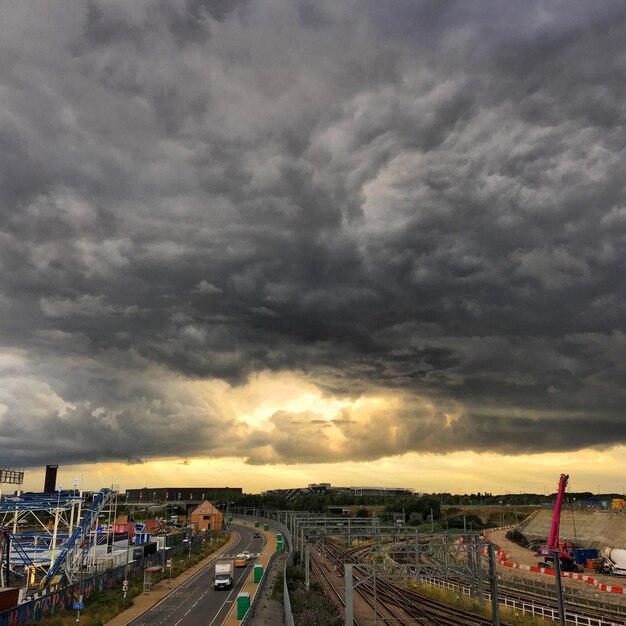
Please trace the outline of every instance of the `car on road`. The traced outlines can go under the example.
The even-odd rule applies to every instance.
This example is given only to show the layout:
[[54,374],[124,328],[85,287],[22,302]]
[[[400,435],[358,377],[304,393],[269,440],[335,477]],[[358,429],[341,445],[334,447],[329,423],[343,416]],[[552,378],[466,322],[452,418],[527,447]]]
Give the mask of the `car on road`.
[[243,553],[237,554],[234,559],[234,566],[237,567],[246,567],[247,563],[247,559],[245,555]]
[[255,531],[253,535],[253,538],[260,538],[260,533],[257,531]]
[[245,558],[247,562],[250,558],[250,552],[246,550],[247,551],[243,551],[242,554]]

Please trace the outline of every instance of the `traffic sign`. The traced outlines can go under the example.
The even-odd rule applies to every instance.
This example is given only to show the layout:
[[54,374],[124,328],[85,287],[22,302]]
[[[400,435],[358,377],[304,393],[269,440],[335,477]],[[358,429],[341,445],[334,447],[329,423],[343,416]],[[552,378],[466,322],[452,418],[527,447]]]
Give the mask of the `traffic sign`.
[[167,567],[171,567],[172,565],[172,561],[171,559],[167,559],[166,563]]
[[73,609],[76,610],[80,610],[84,609],[84,603],[78,602],[74,602],[73,605]]

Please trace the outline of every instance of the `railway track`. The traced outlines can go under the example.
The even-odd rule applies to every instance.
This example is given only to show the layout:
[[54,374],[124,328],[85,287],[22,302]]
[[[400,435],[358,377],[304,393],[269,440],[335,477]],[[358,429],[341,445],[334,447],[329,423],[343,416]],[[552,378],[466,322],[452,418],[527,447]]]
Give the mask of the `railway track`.
[[[376,602],[376,591],[372,589],[365,583],[368,593],[361,594],[361,597],[372,610],[376,612],[376,620],[382,624],[396,625],[401,624],[406,617],[392,607],[387,606],[383,603]],[[311,559],[313,573],[319,579],[321,576],[326,582],[325,589],[328,584],[332,590],[333,598],[340,603],[345,611],[345,602],[344,598],[343,587],[326,572],[324,567],[316,558]],[[359,621],[355,618],[353,618],[354,626],[359,626]],[[416,622],[426,626],[429,622]]]
[[[330,601],[334,603],[338,603],[345,609],[345,603],[344,596],[341,592],[339,587],[320,562],[312,555],[310,561],[312,574],[319,580]],[[360,626],[359,622],[354,618],[354,626]]]
[[[358,562],[370,548],[347,549],[325,541],[324,556],[342,576],[344,563],[353,563],[354,591],[374,610],[381,624],[396,625],[404,623],[428,626],[489,626],[492,622],[488,618],[461,610],[436,601],[429,597],[383,578],[376,578],[375,584],[365,566],[359,567]],[[337,581],[331,581],[320,557],[312,554],[315,574],[322,576],[332,588],[336,598],[344,606],[343,594],[338,588]],[[502,621],[502,626],[507,625]]]
[[[566,603],[566,616],[567,620],[577,624],[589,623],[605,626],[626,626],[626,618],[622,615],[615,613],[594,611],[584,606],[578,606]],[[558,604],[556,600],[548,597],[528,592],[521,592],[511,589],[500,583],[499,588],[499,597],[501,602],[511,606],[516,602],[519,606],[532,604],[543,609],[547,613],[558,614]],[[468,581],[462,578],[447,576],[437,576],[441,580],[445,580],[460,588],[469,587]],[[396,553],[392,552],[388,554],[392,559],[411,567],[412,563],[406,558],[406,554],[400,552]],[[427,565],[434,562],[425,554],[421,553],[419,557],[420,563]],[[491,591],[488,583],[484,581],[483,586],[484,598],[490,598]]]

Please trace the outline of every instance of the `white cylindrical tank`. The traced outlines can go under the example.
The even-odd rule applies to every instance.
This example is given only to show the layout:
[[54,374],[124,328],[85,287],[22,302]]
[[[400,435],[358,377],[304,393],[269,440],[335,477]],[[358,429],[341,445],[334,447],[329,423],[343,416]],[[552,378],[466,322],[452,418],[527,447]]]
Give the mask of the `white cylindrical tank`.
[[606,548],[603,552],[610,560],[622,567],[626,567],[626,549],[614,548]]
[[612,563],[611,569],[614,574],[626,575],[626,549],[614,548],[607,547],[602,551],[602,555]]

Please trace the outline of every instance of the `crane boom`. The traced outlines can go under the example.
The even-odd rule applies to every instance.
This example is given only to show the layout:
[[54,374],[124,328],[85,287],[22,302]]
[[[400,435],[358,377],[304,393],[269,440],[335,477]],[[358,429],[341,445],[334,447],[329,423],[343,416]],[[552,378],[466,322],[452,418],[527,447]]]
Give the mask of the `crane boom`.
[[561,474],[560,476],[558,489],[555,504],[548,543],[548,547],[553,549],[558,547],[561,514],[565,490],[570,476],[566,474]]
[[564,498],[565,490],[568,483],[569,475],[565,474],[560,474],[559,483],[552,519],[549,537],[546,545],[542,546],[537,550],[537,554],[548,557],[552,555],[552,551],[558,548],[561,514]]

